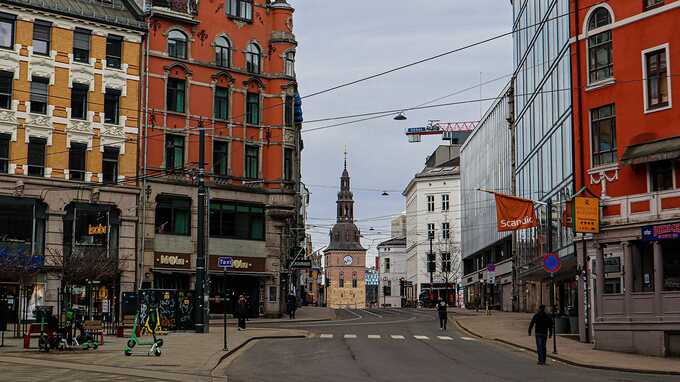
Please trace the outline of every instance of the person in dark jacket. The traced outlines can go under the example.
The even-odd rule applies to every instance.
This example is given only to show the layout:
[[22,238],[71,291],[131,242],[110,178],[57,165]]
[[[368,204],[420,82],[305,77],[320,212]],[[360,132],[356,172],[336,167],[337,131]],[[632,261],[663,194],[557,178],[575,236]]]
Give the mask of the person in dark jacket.
[[287,308],[289,316],[289,319],[295,319],[295,315],[297,307],[297,305],[296,296],[292,293],[290,293],[287,297]]
[[540,305],[537,313],[533,317],[529,326],[528,333],[530,337],[535,326],[535,334],[538,359],[538,365],[545,365],[547,353],[546,344],[547,346],[547,339],[552,336],[553,323],[551,318],[545,311],[545,305]]
[[246,330],[246,320],[248,312],[247,300],[244,295],[240,295],[239,298],[236,311],[238,320],[238,330]]
[[437,309],[440,325],[440,330],[445,331],[447,330],[447,326],[448,316],[447,309],[448,307],[446,303],[443,299],[439,298],[439,300],[436,307]]

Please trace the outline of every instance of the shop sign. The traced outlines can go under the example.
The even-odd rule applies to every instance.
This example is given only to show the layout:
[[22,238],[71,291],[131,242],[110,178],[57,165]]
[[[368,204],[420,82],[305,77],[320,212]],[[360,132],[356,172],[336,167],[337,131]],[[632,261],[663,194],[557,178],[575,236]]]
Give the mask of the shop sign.
[[108,233],[108,226],[105,226],[101,224],[100,224],[96,226],[90,225],[88,225],[88,235],[92,236],[95,235],[103,235]]
[[604,260],[604,266],[605,272],[603,273],[616,273],[621,272],[621,261],[620,257],[616,256],[617,257],[606,257]]
[[[242,257],[234,256],[230,256],[232,259],[232,266],[230,269],[231,271],[258,272],[265,272],[265,258]],[[209,256],[209,269],[223,271],[224,269],[220,264],[219,259],[225,256]]]
[[526,199],[495,193],[496,210],[497,218],[497,232],[512,231],[534,227],[538,226],[533,201]]
[[667,224],[651,226],[643,226],[641,229],[641,236],[642,240],[647,241],[654,241],[666,239],[676,239],[680,238],[680,223],[676,223],[674,224]]
[[574,197],[574,230],[578,233],[599,233],[600,224],[599,217],[599,199],[590,197]]
[[156,253],[154,257],[154,266],[161,268],[169,268],[190,269],[191,265],[190,256],[189,254],[178,254],[160,253]]

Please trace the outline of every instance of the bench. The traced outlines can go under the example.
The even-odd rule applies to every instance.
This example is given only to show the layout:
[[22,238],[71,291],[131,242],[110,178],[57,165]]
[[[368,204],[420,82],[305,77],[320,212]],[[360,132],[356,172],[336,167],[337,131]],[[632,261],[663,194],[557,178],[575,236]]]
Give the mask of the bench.
[[83,327],[84,331],[91,334],[95,337],[97,336],[100,338],[99,345],[104,345],[104,332],[102,322],[98,320],[85,320],[83,323]]

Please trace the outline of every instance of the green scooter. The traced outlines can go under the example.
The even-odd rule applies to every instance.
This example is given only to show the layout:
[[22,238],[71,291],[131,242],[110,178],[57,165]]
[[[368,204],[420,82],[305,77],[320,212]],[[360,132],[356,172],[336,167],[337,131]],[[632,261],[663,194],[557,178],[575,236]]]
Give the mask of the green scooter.
[[[150,346],[147,355],[161,356],[161,348],[163,345],[163,339],[156,339],[155,325],[148,325],[150,326],[153,339],[149,340],[144,340],[137,337],[137,330],[138,326],[143,327],[139,321],[139,312],[136,313],[133,325],[131,338],[127,342],[124,352],[125,356],[132,356],[133,348],[137,345],[146,346]],[[151,321],[151,317],[147,320]]]

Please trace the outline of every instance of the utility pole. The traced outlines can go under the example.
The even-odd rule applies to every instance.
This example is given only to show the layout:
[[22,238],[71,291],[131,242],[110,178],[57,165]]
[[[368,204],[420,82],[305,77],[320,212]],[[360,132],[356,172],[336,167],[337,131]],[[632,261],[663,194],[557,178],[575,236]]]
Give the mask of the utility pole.
[[209,326],[207,321],[208,315],[208,308],[207,297],[205,293],[207,277],[206,264],[205,224],[206,197],[205,174],[205,131],[202,119],[198,122],[199,134],[199,160],[198,183],[198,206],[197,245],[196,282],[195,290],[196,297],[196,312],[195,331],[198,333],[207,333]]
[[[550,272],[550,291],[549,295],[551,308],[552,322],[553,346],[553,353],[557,355],[557,347],[556,340],[557,336],[556,329],[556,318],[555,295],[555,291],[554,272]],[[549,198],[546,205],[547,213],[547,245],[548,253],[552,252],[553,245],[552,240],[553,240],[552,231],[552,209],[553,207],[552,202],[552,198]]]

